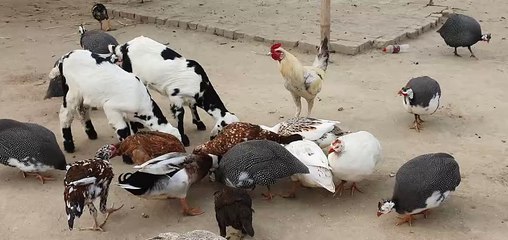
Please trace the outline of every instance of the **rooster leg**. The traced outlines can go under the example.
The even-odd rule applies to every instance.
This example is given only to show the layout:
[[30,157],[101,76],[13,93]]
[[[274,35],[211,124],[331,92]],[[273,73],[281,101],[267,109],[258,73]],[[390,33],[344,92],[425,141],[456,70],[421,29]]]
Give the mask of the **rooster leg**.
[[338,192],[340,197],[341,196],[344,189],[344,186],[347,181],[343,180],[342,179],[341,184],[340,182],[337,186],[336,184],[336,190],[334,194],[334,197]]
[[204,213],[205,212],[198,208],[193,208],[189,207],[188,203],[187,202],[186,198],[181,198],[180,201],[180,203],[182,207],[182,211],[184,215],[193,216],[199,215]]
[[301,112],[301,97],[293,93],[291,93],[295,104],[296,106],[296,110],[295,117],[299,117]]
[[268,192],[264,193],[262,193],[262,196],[264,196],[264,199],[267,200],[272,200],[274,196],[271,192],[270,186],[267,186]]
[[364,193],[357,187],[355,182],[354,181],[350,188],[347,189],[348,190],[350,189],[351,191],[351,196],[353,196],[355,190],[361,193]]
[[105,211],[107,211],[106,216],[102,224],[99,225],[100,228],[104,228],[103,227],[106,223],[109,217],[112,213],[117,211],[121,209],[124,205],[122,204],[120,207],[116,208],[114,208],[114,205],[110,208]]
[[103,232],[104,231],[101,226],[98,225],[97,216],[97,210],[91,201],[87,205],[90,211],[90,214],[93,216],[94,220],[94,226],[92,227],[85,228],[81,228],[78,230],[83,231],[88,230],[95,231],[99,231]]
[[314,98],[310,99],[306,99],[308,104],[308,108],[307,117],[310,117],[311,113],[314,103]]
[[279,195],[283,197],[284,198],[295,198],[296,196],[296,192],[297,190],[300,186],[301,185],[299,181],[295,181],[292,183],[292,187],[289,193],[287,194],[281,194]]
[[408,226],[412,226],[412,222],[414,219],[413,215],[409,214],[407,214],[402,217],[397,217],[402,220],[400,220],[400,221],[396,223],[397,226],[407,222],[410,225]]

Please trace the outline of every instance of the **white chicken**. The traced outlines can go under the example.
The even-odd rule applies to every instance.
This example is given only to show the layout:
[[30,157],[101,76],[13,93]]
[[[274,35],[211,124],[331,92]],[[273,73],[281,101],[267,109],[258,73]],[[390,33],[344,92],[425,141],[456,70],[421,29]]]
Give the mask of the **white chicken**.
[[271,46],[271,51],[270,51],[272,59],[278,61],[281,74],[285,80],[285,87],[291,93],[296,106],[296,112],[295,117],[299,117],[301,112],[301,98],[303,97],[308,102],[308,111],[307,116],[310,116],[313,106],[315,97],[321,90],[322,84],[328,64],[329,57],[328,40],[325,36],[321,43],[318,54],[313,62],[312,66],[303,66],[297,58],[283,48],[281,43],[277,43]]
[[284,147],[304,164],[309,168],[309,174],[296,174],[290,177],[293,182],[293,186],[289,194],[282,196],[289,198],[294,198],[296,195],[297,188],[301,185],[305,187],[315,188],[320,187],[324,188],[333,193],[335,192],[335,186],[333,180],[333,175],[326,156],[318,145],[312,141],[306,140],[300,140],[298,141],[294,141]]
[[342,136],[338,138],[332,143],[329,151],[328,160],[334,176],[334,182],[336,185],[336,190],[341,196],[346,182],[352,182],[351,188],[351,195],[353,195],[354,191],[363,192],[355,184],[373,173],[375,169],[382,161],[382,151],[380,143],[371,133],[364,131],[359,131]]

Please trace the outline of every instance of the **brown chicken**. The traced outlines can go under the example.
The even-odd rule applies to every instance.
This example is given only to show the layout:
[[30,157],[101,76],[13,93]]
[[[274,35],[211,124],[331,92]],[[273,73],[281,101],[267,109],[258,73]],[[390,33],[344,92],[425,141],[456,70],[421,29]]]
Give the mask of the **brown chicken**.
[[192,153],[201,154],[212,154],[218,156],[224,155],[229,149],[242,142],[250,140],[265,140],[263,139],[274,141],[281,144],[287,144],[294,141],[302,140],[302,136],[298,134],[288,135],[289,136],[282,135],[263,129],[258,125],[242,122],[236,122],[228,125],[212,140],[197,146]]
[[252,208],[252,199],[246,190],[226,187],[221,191],[214,192],[216,219],[220,230],[220,234],[222,237],[226,237],[226,227],[230,226],[242,232],[242,234],[247,234],[252,237],[254,236],[254,230],[252,224],[252,214],[254,211]]
[[115,144],[118,150],[117,155],[122,155],[124,163],[140,165],[149,160],[164,154],[172,152],[186,152],[183,144],[173,135],[156,131],[141,131],[128,137],[119,143]]

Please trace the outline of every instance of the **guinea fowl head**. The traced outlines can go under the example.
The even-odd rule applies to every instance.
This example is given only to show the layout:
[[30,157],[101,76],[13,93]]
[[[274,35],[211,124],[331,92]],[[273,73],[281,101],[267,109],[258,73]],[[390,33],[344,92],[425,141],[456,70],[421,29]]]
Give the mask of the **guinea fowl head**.
[[489,43],[491,38],[491,34],[489,33],[485,33],[487,34],[482,34],[481,40],[483,41],[487,41],[485,42]]
[[413,90],[411,88],[407,87],[402,87],[400,91],[399,89],[398,95],[405,96],[403,97],[408,97],[410,99],[414,98],[413,97]]
[[95,155],[95,159],[108,160],[113,157],[116,156],[117,153],[117,149],[115,145],[113,144],[108,144],[103,146],[98,150],[97,151]]
[[282,44],[280,43],[276,43],[272,45],[270,51],[272,59],[273,59],[277,61],[281,61],[284,57],[284,52],[282,50]]
[[378,217],[382,215],[382,214],[386,214],[390,212],[394,209],[395,205],[395,204],[393,201],[389,200],[383,200],[380,202],[378,202],[378,208],[377,215]]

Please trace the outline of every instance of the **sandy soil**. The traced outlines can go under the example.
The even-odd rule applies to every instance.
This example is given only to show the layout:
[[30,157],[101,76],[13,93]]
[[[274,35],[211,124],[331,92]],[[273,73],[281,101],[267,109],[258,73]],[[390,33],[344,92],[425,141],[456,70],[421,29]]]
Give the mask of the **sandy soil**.
[[[490,15],[481,25],[494,35],[490,44],[480,43],[473,48],[479,60],[470,59],[466,49],[459,49],[464,57],[456,58],[437,33],[430,32],[411,42],[411,53],[387,55],[374,51],[353,57],[334,55],[323,89],[316,104],[313,117],[339,120],[349,129],[370,131],[380,139],[384,149],[384,162],[379,171],[359,185],[366,193],[334,198],[325,189],[302,190],[294,200],[277,198],[269,203],[258,197],[254,199],[256,239],[498,239],[506,239],[508,216],[506,208],[508,202],[507,123],[508,106],[504,97],[508,85],[506,78],[508,55],[505,50],[507,30],[505,20],[501,19],[508,7],[500,0],[485,2],[469,14],[483,16],[487,11]],[[71,231],[67,229],[62,192],[64,172],[51,171],[59,180],[42,185],[33,178],[25,179],[14,168],[0,167],[0,232],[3,239],[144,239],[166,231],[184,232],[196,229],[203,229],[218,232],[214,216],[212,194],[218,187],[206,180],[192,187],[188,196],[191,205],[203,208],[207,213],[196,217],[182,217],[177,200],[155,201],[139,199],[112,184],[108,204],[125,204],[125,208],[111,216],[104,233]],[[0,85],[0,118],[10,118],[38,123],[52,129],[61,140],[58,119],[60,99],[42,100],[47,86],[46,77],[57,56],[79,47],[77,24],[85,22],[90,30],[99,27],[98,23],[91,18],[89,11],[92,1],[36,0],[5,0],[0,3]],[[268,47],[257,43],[234,41],[210,35],[148,25],[141,25],[124,27],[113,21],[117,30],[111,32],[121,43],[141,34],[165,43],[184,55],[197,60],[203,65],[228,108],[244,121],[270,125],[293,115],[294,107],[289,94],[284,88],[275,62],[268,57],[251,53],[267,51]],[[413,226],[395,226],[396,217],[394,213],[379,218],[375,216],[377,200],[391,196],[394,180],[388,175],[414,156],[435,151],[452,152],[460,164],[463,180],[451,199],[426,219],[418,219]],[[403,110],[401,100],[396,94],[409,78],[427,74],[439,81],[443,92],[442,107],[433,116],[425,117],[425,129],[419,134],[408,128],[414,118]],[[102,111],[94,111],[92,118],[100,135],[97,141],[87,140],[78,121],[73,124],[77,153],[67,154],[68,162],[91,157],[100,144],[115,142],[114,133],[107,123]],[[186,124],[192,147],[206,140],[209,132],[197,132],[187,115]],[[117,158],[112,160],[116,175],[132,169]],[[75,222],[77,227],[91,226],[93,218],[87,212]],[[154,94],[169,118],[169,103],[163,98]],[[296,54],[304,63],[311,63],[313,55]],[[287,179],[274,187],[277,192],[289,187]],[[202,113],[202,118],[209,127],[212,123],[211,118]],[[143,218],[142,213],[148,214],[149,218]]]

